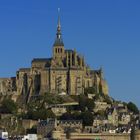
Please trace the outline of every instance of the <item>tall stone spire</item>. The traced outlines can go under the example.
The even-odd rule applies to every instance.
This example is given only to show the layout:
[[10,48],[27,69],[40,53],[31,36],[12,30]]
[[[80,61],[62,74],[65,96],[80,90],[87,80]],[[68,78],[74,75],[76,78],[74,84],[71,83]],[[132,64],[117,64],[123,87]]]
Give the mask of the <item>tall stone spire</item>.
[[60,16],[60,9],[58,9],[58,20],[57,31],[57,35],[56,33],[57,37],[58,38],[60,39],[61,37],[61,29]]
[[57,28],[56,39],[54,45],[55,46],[64,46],[63,40],[62,39],[61,28],[60,15],[60,8],[58,8],[58,21]]

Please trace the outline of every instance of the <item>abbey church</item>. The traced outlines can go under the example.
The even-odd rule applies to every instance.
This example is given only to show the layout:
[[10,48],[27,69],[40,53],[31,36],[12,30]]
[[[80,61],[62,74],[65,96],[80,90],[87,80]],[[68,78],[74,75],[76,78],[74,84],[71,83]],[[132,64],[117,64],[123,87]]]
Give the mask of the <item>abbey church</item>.
[[65,48],[62,38],[61,30],[60,17],[58,19],[57,31],[55,40],[52,48],[53,56],[50,58],[37,58],[33,59],[31,64],[31,68],[22,68],[17,71],[16,76],[17,77],[9,78],[1,78],[0,81],[0,93],[3,94],[8,94],[10,93],[18,95],[18,96],[23,95],[27,101],[32,97],[42,95],[48,92],[54,94],[60,94],[77,95],[82,94],[84,93],[84,89],[90,87],[94,87],[96,93],[100,93],[101,92],[106,95],[108,94],[108,87],[106,82],[103,76],[103,73],[102,68],[98,70],[91,70],[87,65],[84,59],[84,57],[78,54],[74,48],[74,50],[70,50],[66,49]]

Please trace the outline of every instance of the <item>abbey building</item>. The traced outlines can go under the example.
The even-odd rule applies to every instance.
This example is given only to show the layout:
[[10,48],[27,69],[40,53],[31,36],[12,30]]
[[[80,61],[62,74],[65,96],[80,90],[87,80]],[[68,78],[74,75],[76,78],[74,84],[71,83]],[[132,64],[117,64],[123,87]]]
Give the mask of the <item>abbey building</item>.
[[[84,59],[84,57],[78,54],[74,48],[74,50],[70,50],[66,49],[65,48],[62,38],[61,32],[60,17],[58,20],[56,38],[54,42],[52,50],[53,54],[54,55],[50,58],[36,58],[32,60],[31,68],[22,68],[18,70],[15,78],[12,78],[0,79],[0,91],[1,93],[10,91],[15,93],[18,95],[23,95],[27,101],[30,97],[35,96],[42,95],[48,92],[50,93],[61,94],[78,95],[84,93],[84,89],[90,87],[94,87],[97,93],[101,92],[106,95],[108,94],[108,87],[105,80],[104,81],[103,73],[102,69],[97,70],[93,70],[88,67]],[[5,87],[8,86],[8,88]]]

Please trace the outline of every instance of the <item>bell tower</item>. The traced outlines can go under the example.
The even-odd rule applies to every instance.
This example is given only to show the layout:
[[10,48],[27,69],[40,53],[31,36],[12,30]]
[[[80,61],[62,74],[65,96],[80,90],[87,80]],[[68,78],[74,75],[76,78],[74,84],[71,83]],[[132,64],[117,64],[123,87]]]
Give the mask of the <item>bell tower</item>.
[[62,58],[60,59],[64,58],[65,52],[64,45],[61,32],[61,28],[60,17],[60,9],[58,9],[58,21],[57,30],[56,37],[55,41],[53,45],[53,58],[55,59],[57,59]]

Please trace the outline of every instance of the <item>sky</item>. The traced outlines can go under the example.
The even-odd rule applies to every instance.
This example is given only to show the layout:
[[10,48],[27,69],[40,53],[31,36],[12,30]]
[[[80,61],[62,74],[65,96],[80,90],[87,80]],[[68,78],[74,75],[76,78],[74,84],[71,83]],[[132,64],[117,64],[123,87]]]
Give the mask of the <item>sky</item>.
[[16,75],[16,72],[19,68],[30,67],[33,58],[44,58],[51,57],[52,53],[52,47],[55,39],[57,22],[58,18],[58,13],[57,9],[61,8],[61,19],[62,33],[65,46],[66,49],[76,49],[80,54],[84,55],[87,63],[92,69],[98,69],[102,66],[104,71],[104,75],[109,85],[109,95],[116,99],[127,102],[132,101],[140,108],[140,36],[140,0],[76,0],[5,0],[1,0],[0,3],[0,77],[11,77]]

